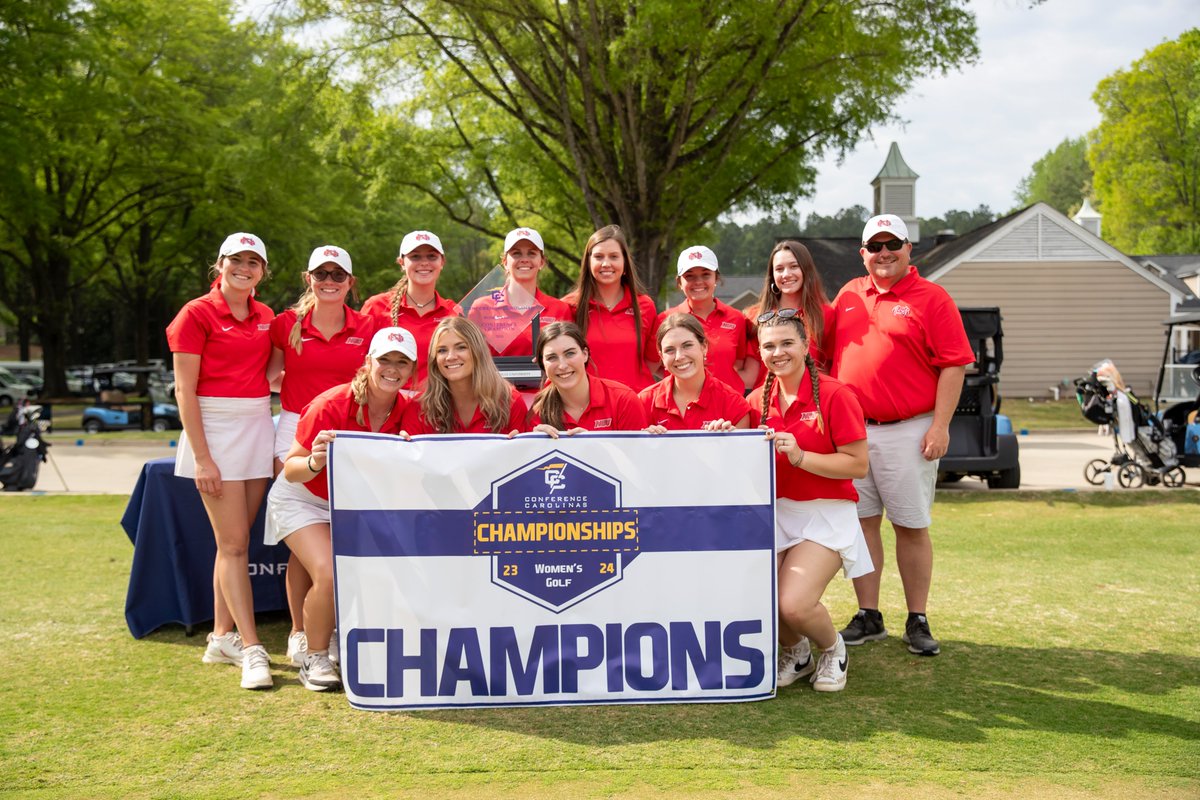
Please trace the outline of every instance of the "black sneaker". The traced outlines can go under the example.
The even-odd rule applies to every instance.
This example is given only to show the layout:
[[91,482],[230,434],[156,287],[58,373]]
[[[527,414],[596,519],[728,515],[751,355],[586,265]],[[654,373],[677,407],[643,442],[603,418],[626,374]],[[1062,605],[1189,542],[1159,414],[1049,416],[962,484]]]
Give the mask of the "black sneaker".
[[856,646],[871,641],[876,641],[886,639],[888,634],[884,626],[882,614],[876,610],[860,609],[845,627],[840,632],[844,643],[849,646]]
[[922,614],[910,614],[906,622],[906,629],[902,639],[911,653],[924,656],[937,656],[940,652],[939,642],[932,637],[926,616]]

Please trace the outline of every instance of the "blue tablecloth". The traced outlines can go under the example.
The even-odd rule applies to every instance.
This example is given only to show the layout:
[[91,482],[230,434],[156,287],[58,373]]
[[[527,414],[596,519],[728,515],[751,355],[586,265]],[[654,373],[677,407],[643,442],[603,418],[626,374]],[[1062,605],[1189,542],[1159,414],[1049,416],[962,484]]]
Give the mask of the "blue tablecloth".
[[[213,533],[198,492],[192,479],[174,477],[174,457],[152,460],[145,464],[120,523],[135,546],[125,608],[127,624],[134,637],[141,638],[166,623],[179,623],[189,627],[212,619],[214,601],[212,580],[216,549]],[[265,500],[250,534],[249,565],[256,612],[286,609],[285,571],[289,553],[286,545],[268,546],[262,544]]]

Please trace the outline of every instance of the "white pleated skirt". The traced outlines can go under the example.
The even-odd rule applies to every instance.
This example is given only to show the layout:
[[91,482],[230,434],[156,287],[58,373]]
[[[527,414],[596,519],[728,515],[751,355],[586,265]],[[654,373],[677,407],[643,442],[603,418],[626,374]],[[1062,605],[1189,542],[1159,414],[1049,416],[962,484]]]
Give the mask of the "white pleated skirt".
[[813,541],[839,554],[842,560],[844,577],[849,578],[859,577],[875,571],[859,521],[856,505],[852,500],[826,499],[800,501],[778,497],[776,504],[776,552],[782,552],[804,541]]
[[[220,471],[222,480],[246,480],[271,477],[273,473],[272,459],[274,439],[274,430],[269,395],[257,398],[234,398],[198,397],[202,422],[210,453]],[[180,437],[176,455],[175,476],[195,478],[195,457],[185,432]]]

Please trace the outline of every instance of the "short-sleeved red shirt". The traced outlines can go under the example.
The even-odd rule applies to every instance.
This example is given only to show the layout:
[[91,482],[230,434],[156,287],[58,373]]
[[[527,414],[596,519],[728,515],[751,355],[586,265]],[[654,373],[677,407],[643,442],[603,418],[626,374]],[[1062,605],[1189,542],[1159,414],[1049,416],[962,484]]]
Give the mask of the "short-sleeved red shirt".
[[[504,289],[496,289],[491,294],[478,298],[471,306],[466,314],[482,331],[493,355],[506,356],[533,356],[531,325],[537,310],[509,306]],[[535,297],[536,303],[541,307],[539,325],[542,329],[554,322],[573,322],[573,314],[570,307],[563,301],[546,294],[538,288]]]
[[680,410],[673,397],[675,376],[669,375],[661,381],[642,390],[638,395],[646,414],[648,424],[661,425],[669,430],[700,430],[705,423],[722,418],[736,424],[749,413],[750,407],[741,392],[735,390],[716,378],[711,372],[707,372],[698,400],[687,405],[686,409]]
[[306,316],[301,325],[301,353],[297,353],[289,340],[296,321],[296,312],[289,308],[276,317],[271,324],[270,337],[272,345],[284,354],[284,373],[280,396],[282,409],[298,414],[313,398],[330,387],[350,381],[364,362],[376,325],[374,319],[344,305],[345,319],[343,328],[327,340],[312,322],[311,314]]
[[954,301],[943,288],[919,276],[915,267],[910,266],[909,272],[888,290],[880,292],[869,275],[852,281],[843,288],[835,300],[832,375],[855,391],[866,417],[883,422],[905,420],[934,410],[938,378],[943,367],[969,365],[975,358]]
[[[865,439],[866,433],[862,412],[854,393],[848,388],[824,374],[819,374],[820,411],[824,430],[817,430],[817,407],[814,402],[811,382],[807,372],[800,382],[796,399],[784,414],[780,412],[777,382],[773,387],[766,423],[768,427],[793,433],[801,450],[817,453],[834,453],[838,447]],[[830,479],[791,465],[786,456],[776,452],[776,497],[800,501],[818,499],[841,499],[857,501],[858,496],[851,479]],[[761,418],[763,398],[763,386],[748,395],[753,423],[757,424]]]
[[[318,395],[306,406],[301,415],[294,438],[296,442],[311,452],[315,437],[321,430],[369,431],[368,412],[363,408],[364,424],[359,424],[356,418],[359,408],[353,397],[349,382],[331,388]],[[401,429],[401,420],[411,401],[401,393],[397,395],[395,405],[378,432],[388,434],[397,434]],[[313,494],[328,500],[327,474],[324,468],[304,484]]]
[[[635,324],[631,290],[626,286],[621,299],[611,311],[601,302],[593,298],[589,303],[587,332],[586,337],[591,360],[590,371],[594,369],[594,374],[607,379],[619,381],[636,392],[655,381],[645,362],[656,363],[658,358],[654,334],[657,310],[652,299],[646,295],[638,295],[637,299],[641,316],[641,351],[637,346],[637,328]],[[563,298],[570,307],[573,319],[578,306],[572,302],[572,295]]]
[[[564,428],[568,430],[577,427],[595,431],[643,430],[647,424],[643,407],[636,394],[623,383],[596,376],[589,376],[589,406],[578,420],[564,414]],[[531,412],[529,424],[530,429],[542,422],[539,416]]]
[[[497,433],[506,434],[514,429],[518,432],[527,431],[526,419],[529,412],[524,398],[518,390],[510,386],[510,404],[507,423],[498,431],[492,431],[481,409],[477,407],[472,419],[466,424],[455,414],[456,428],[453,433],[471,433],[484,434]],[[411,435],[435,434],[440,433],[424,416],[421,410],[419,399],[415,399],[410,404],[402,420],[402,429]]]
[[217,284],[206,295],[188,302],[178,313],[165,331],[171,352],[201,355],[196,392],[198,396],[239,398],[267,396],[271,394],[265,372],[271,351],[269,331],[275,313],[267,306],[250,297],[248,317],[239,321],[231,311]]
[[363,304],[361,312],[373,318],[376,330],[394,325],[404,328],[414,335],[417,345],[417,368],[415,378],[417,385],[423,384],[427,374],[428,364],[428,352],[433,332],[439,322],[446,317],[463,315],[462,310],[457,302],[442,297],[435,292],[434,303],[427,309],[419,310],[409,305],[406,296],[402,298],[398,311],[397,320],[394,324],[391,315],[393,292],[389,290],[371,297]]
[[[820,348],[814,342],[810,341],[810,354],[820,370],[829,373],[831,361],[831,338],[833,334],[833,325],[834,313],[832,305],[825,304],[823,308],[822,333],[822,340]],[[744,315],[750,325],[748,349],[758,361],[760,365],[759,371],[754,387],[762,386],[765,381],[767,370],[761,359],[756,323],[760,312],[757,303],[746,309]]]
[[745,391],[744,383],[735,366],[747,357],[749,339],[751,334],[748,320],[740,311],[719,300],[714,300],[715,308],[704,319],[694,314],[686,301],[661,313],[654,324],[656,332],[668,315],[677,312],[691,313],[702,323],[708,344],[707,368],[713,375],[740,393]]

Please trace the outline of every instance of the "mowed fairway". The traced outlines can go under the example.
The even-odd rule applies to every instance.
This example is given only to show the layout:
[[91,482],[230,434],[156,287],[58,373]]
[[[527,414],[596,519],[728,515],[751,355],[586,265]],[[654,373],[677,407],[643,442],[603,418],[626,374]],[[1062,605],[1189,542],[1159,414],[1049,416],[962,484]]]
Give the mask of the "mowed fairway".
[[[304,690],[282,661],[288,623],[281,614],[268,617],[261,629],[276,666],[274,692],[241,691],[235,668],[201,664],[203,639],[171,626],[137,642],[124,626],[123,603],[133,548],[117,523],[125,501],[115,497],[0,497],[0,551],[5,569],[0,588],[0,795],[42,797],[510,797],[1025,797],[1200,797],[1200,492],[1168,491],[994,497],[985,493],[944,494],[935,509],[936,575],[930,619],[944,653],[921,660],[902,648],[903,601],[894,563],[887,564],[883,608],[893,638],[850,650],[850,681],[845,693],[824,696],[796,684],[773,700],[747,704],[551,708],[384,714],[353,711],[341,696]],[[839,578],[826,599],[839,626],[855,609],[851,586]]]

